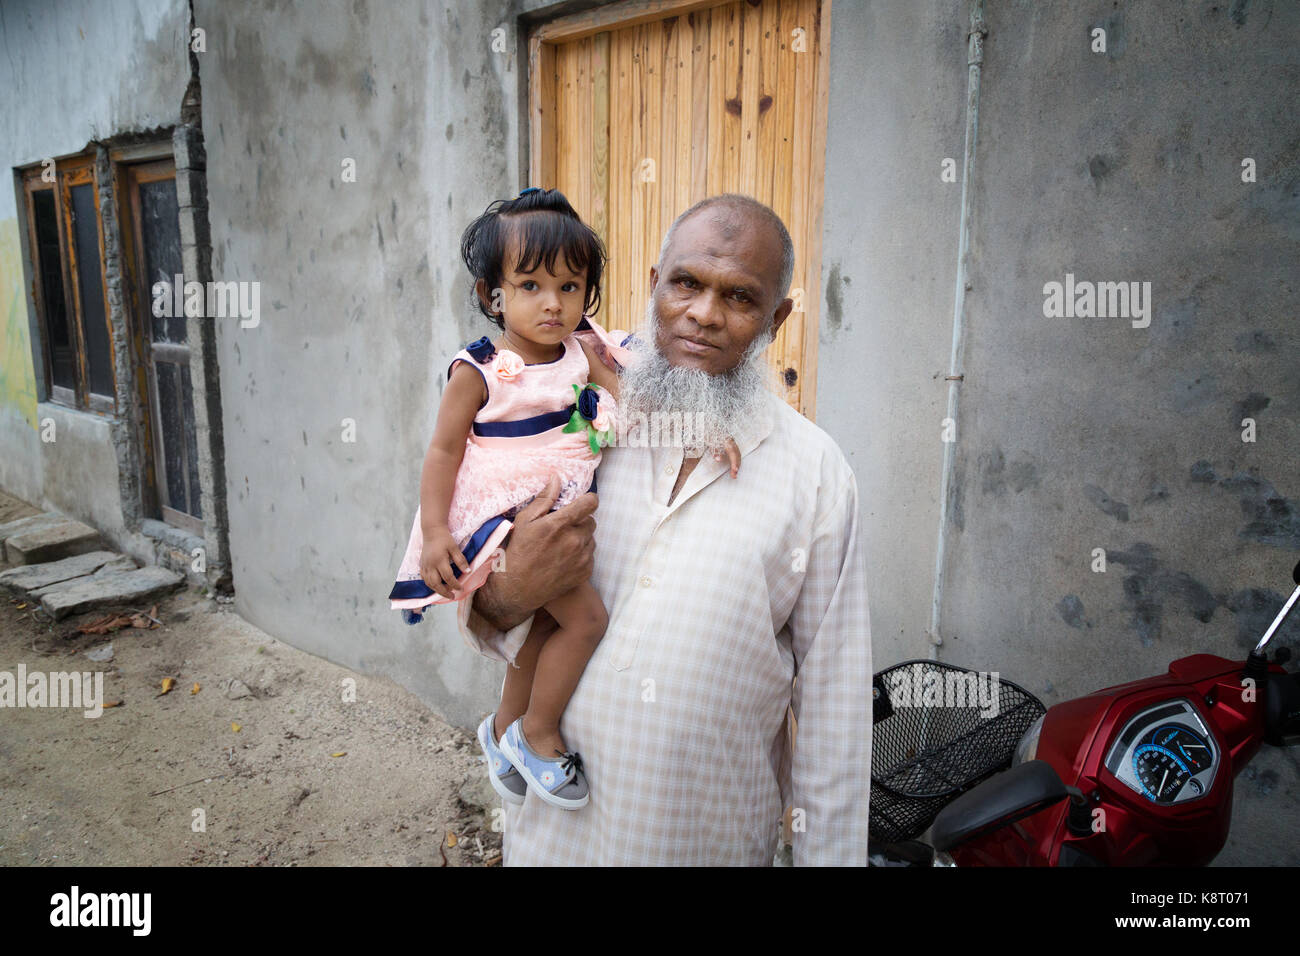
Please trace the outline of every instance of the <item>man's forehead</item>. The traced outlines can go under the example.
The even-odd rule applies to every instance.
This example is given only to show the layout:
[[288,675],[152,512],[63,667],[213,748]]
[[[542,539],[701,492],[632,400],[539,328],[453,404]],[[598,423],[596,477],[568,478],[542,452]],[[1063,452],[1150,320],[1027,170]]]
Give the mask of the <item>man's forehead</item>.
[[679,224],[662,266],[665,272],[671,268],[681,268],[690,271],[710,271],[721,273],[724,280],[737,281],[747,285],[762,285],[770,253],[760,238],[763,230],[755,229],[751,218],[740,215],[711,216],[706,211]]

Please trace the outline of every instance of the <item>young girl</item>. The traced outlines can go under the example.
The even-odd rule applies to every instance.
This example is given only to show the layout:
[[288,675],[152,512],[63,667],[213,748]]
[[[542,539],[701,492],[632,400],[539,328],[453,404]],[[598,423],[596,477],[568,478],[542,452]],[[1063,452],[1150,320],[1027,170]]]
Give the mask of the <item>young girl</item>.
[[[599,237],[583,223],[560,191],[529,188],[515,199],[494,201],[462,234],[461,253],[474,280],[479,309],[503,330],[495,342],[483,337],[458,352],[451,362],[434,433],[422,470],[420,501],[405,555],[389,600],[410,624],[430,605],[469,599],[485,581],[517,514],[557,474],[561,483],[556,509],[595,488],[594,473],[615,422],[618,379],[602,360],[626,364],[633,355],[584,315],[597,310],[605,254]],[[508,668],[500,706],[478,726],[478,739],[488,761],[490,782],[504,800],[521,804],[529,786],[547,803],[570,810],[586,805],[590,796],[580,756],[567,750],[559,731],[559,719],[608,623],[606,609],[591,582],[585,582],[543,607],[559,626],[546,640],[531,680],[517,665]],[[734,477],[740,456],[733,441],[726,448]],[[489,657],[500,657],[481,645],[475,647]]]

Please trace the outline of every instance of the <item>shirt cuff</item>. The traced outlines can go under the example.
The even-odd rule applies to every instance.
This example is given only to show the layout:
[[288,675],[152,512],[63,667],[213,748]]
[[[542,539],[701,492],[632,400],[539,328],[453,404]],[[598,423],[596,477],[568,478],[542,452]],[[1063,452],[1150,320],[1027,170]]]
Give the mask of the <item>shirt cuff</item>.
[[535,618],[535,613],[508,631],[502,632],[494,627],[481,615],[473,609],[473,594],[457,602],[457,623],[462,636],[471,647],[487,657],[512,664],[529,633]]

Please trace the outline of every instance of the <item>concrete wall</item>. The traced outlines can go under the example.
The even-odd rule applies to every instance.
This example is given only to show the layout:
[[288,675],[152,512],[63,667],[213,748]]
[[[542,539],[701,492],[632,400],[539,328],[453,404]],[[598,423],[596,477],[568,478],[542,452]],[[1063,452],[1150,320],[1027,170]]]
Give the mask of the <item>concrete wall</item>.
[[[0,11],[6,54],[0,61],[6,100],[0,115],[0,166],[10,169],[81,152],[93,141],[153,130],[176,123],[189,74],[184,45],[189,13],[185,0],[128,0],[111,4],[48,2],[7,2]],[[143,558],[152,552],[152,544],[128,529],[121,495],[126,430],[121,419],[39,402],[44,393],[43,370],[33,360],[33,345],[39,335],[21,265],[26,226],[18,211],[19,190],[0,188],[0,325],[4,330],[4,351],[0,358],[0,486],[36,505],[62,510],[99,528],[108,538]],[[43,443],[38,426],[52,420],[56,441]]]
[[[1242,658],[1285,598],[1299,543],[1300,388],[1293,299],[1300,256],[1300,145],[1291,114],[1300,94],[1300,9],[1283,4],[1044,4],[990,0],[981,86],[955,454],[938,648],[928,638],[942,479],[941,421],[945,415],[957,267],[960,185],[940,182],[940,162],[950,156],[962,165],[967,80],[966,5],[943,3],[835,4],[832,34],[818,418],[850,454],[862,494],[876,666],[928,655],[1015,679],[1049,705],[1089,691],[1164,671],[1171,659],[1201,651]],[[1238,780],[1233,830],[1220,864],[1300,862],[1300,778],[1293,755],[1266,747]],[[1067,274],[1095,281],[1151,281],[1154,317],[1144,330],[1123,319],[1045,318],[1043,285]],[[1090,29],[1107,29],[1107,53],[1090,52]],[[1242,183],[1241,159],[1255,158],[1259,181]],[[1257,441],[1243,444],[1241,420],[1257,421]],[[1094,547],[1109,555],[1105,574],[1091,571]],[[1280,642],[1296,647],[1300,627],[1292,623]]]
[[[471,310],[458,249],[460,231],[493,199],[518,191],[517,62],[513,54],[490,54],[487,35],[497,25],[513,26],[509,4],[337,4],[327,13],[307,4],[255,9],[199,0],[195,20],[209,31],[208,53],[200,57],[214,278],[261,282],[262,319],[255,328],[220,322],[218,329],[236,607],[248,620],[291,643],[354,668],[392,675],[456,723],[472,725],[494,702],[503,674],[463,646],[449,608],[412,628],[386,601],[418,504],[419,468],[434,424],[447,356],[487,330]],[[355,160],[356,182],[343,182],[343,160]]]
[[[1051,703],[1097,688],[1163,672],[1171,659],[1201,651],[1243,658],[1291,589],[1289,574],[1300,549],[1300,385],[1294,299],[1300,250],[1300,146],[1293,115],[1300,93],[1300,8],[1293,4],[1072,4],[1066,17],[1051,4],[992,2],[981,94],[966,354],[943,614],[944,660],[1004,673]],[[1267,747],[1239,779],[1232,840],[1220,862],[1300,862],[1300,775],[1293,755]],[[1043,286],[1070,273],[1080,280],[1150,281],[1153,308],[1147,329],[1122,318],[1046,318]],[[1107,29],[1107,54],[1089,52],[1088,29]],[[1258,182],[1242,183],[1244,157],[1256,161]],[[1257,441],[1242,442],[1245,417],[1257,421]],[[1107,552],[1105,573],[1090,568],[1096,547]],[[1297,649],[1300,625],[1291,624],[1283,642]]]

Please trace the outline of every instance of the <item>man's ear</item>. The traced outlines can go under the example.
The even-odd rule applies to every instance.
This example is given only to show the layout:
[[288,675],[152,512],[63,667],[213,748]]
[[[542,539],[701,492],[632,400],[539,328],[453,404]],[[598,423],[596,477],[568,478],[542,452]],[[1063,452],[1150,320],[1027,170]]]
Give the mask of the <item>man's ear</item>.
[[787,297],[780,303],[775,311],[770,334],[774,338],[781,326],[792,310],[793,300]]
[[658,282],[659,275],[657,267],[652,265],[650,268],[650,286],[649,290],[652,294]]

